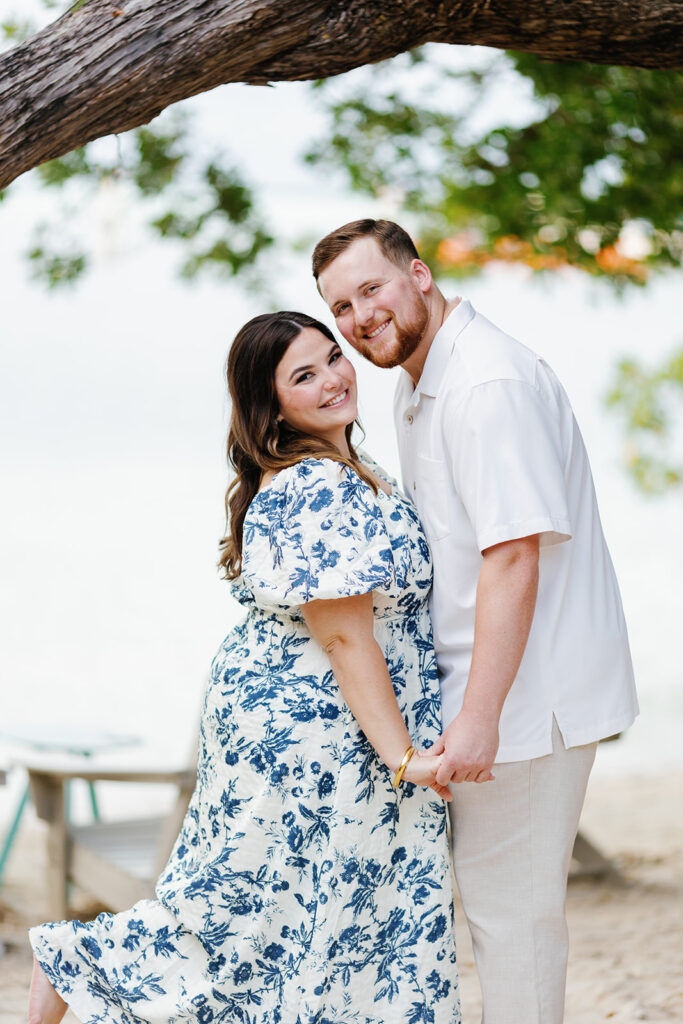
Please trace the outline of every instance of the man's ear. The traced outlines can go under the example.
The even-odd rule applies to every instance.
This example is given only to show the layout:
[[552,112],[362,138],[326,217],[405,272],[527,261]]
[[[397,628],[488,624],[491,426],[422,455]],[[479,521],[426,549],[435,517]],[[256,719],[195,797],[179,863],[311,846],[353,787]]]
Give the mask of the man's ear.
[[422,292],[426,294],[432,286],[433,281],[430,269],[421,259],[413,259],[410,264],[410,272]]

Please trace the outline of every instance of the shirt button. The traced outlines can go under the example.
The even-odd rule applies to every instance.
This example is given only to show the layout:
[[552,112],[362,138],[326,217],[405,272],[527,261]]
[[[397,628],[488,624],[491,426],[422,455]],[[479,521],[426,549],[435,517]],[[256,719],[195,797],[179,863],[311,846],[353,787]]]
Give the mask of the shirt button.
[[411,424],[413,423],[413,418],[412,414],[408,414],[406,418],[408,423]]

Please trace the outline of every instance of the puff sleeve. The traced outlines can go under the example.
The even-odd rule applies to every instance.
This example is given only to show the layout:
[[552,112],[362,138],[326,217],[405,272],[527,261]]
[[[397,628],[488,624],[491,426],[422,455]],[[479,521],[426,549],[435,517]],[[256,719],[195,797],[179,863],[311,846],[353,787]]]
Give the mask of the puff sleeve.
[[331,599],[390,589],[394,577],[392,549],[378,501],[371,488],[349,467],[329,459],[305,459],[277,474],[269,486],[255,497],[244,521],[242,577],[260,607],[272,610],[295,607],[316,599]]

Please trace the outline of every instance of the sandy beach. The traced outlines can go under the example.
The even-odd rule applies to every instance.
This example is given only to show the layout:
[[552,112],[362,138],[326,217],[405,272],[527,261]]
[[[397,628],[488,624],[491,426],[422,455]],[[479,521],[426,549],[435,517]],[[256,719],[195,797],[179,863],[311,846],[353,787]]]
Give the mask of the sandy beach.
[[[597,779],[591,783],[582,821],[582,831],[613,860],[619,873],[612,879],[574,878],[569,885],[568,905],[571,945],[565,1024],[633,1024],[640,1021],[661,1024],[683,1020],[683,774],[641,778]],[[43,889],[44,837],[40,823],[27,821],[8,865],[5,885],[0,892],[0,938],[5,954],[0,960],[0,1024],[19,1024],[24,1021],[31,962],[25,929],[44,918],[46,897]],[[466,926],[461,913],[457,911],[457,931],[464,1024],[478,1024],[480,1017],[479,993]],[[98,911],[82,895],[74,894],[74,910],[80,915]],[[73,1024],[77,1019],[69,1013],[64,1021]]]

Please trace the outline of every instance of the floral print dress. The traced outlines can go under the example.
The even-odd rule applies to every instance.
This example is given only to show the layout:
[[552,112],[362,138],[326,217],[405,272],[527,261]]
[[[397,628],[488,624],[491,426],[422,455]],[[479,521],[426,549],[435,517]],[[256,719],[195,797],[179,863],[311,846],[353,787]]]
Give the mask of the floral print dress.
[[172,855],[156,886],[156,899],[139,901],[130,911],[101,915],[93,921],[44,924],[29,933],[36,957],[53,985],[82,1022],[239,1024],[457,1024],[460,1020],[445,805],[431,790],[405,783],[394,792],[391,773],[376,755],[341,696],[325,653],[308,632],[300,610],[304,602],[373,592],[376,638],[383,652],[413,743],[426,747],[440,734],[440,703],[427,602],[431,581],[430,553],[413,506],[396,490],[376,494],[349,468],[329,459],[307,459],[280,472],[253,500],[244,522],[242,574],[233,586],[248,615],[228,636],[215,657],[202,715],[197,786]]

